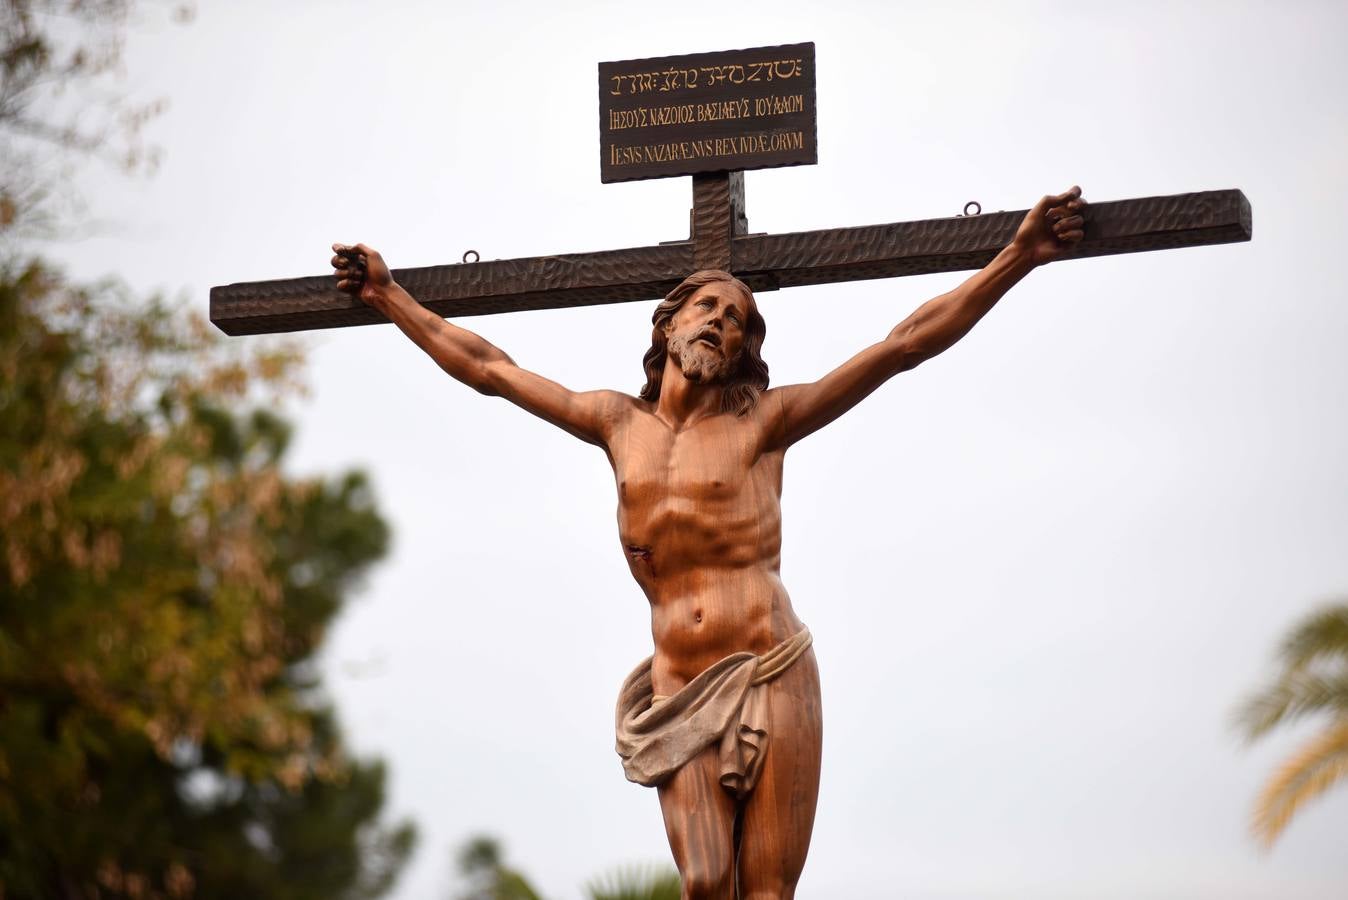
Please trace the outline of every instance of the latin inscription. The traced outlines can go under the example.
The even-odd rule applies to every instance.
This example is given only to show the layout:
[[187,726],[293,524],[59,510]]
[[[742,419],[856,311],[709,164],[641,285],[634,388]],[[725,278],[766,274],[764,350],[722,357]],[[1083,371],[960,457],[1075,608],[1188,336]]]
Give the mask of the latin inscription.
[[601,148],[601,179],[606,182],[712,171],[814,163],[816,147],[813,43],[776,47],[600,64]]
[[782,132],[766,132],[722,138],[637,145],[609,144],[610,166],[621,166],[642,163],[657,163],[730,157],[765,153],[803,150],[805,145],[805,136],[802,130]]

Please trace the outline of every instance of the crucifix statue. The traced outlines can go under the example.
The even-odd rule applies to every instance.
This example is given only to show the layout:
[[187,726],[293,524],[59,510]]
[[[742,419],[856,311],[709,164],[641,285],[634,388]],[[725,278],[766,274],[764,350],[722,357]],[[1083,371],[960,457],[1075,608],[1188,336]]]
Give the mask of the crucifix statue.
[[686,277],[655,309],[651,346],[644,356],[646,382],[637,397],[614,391],[575,392],[526,369],[481,337],[428,311],[395,281],[379,253],[364,245],[333,245],[338,288],[360,298],[399,327],[448,374],[483,394],[501,397],[605,451],[616,475],[619,532],[630,570],[650,602],[655,653],[622,686],[617,715],[618,746],[629,779],[657,787],[667,832],[688,898],[747,897],[791,897],[803,867],[813,824],[819,778],[822,723],[818,674],[808,631],[796,615],[780,575],[782,458],[791,445],[839,417],[892,377],[944,351],[967,333],[1012,286],[1036,267],[1066,254],[1084,236],[1085,203],[1076,187],[1042,200],[1026,215],[1011,243],[965,283],[921,306],[880,340],[814,383],[768,388],[768,368],[759,353],[767,330],[750,289],[727,271],[703,270]]
[[[654,652],[624,680],[616,709],[617,749],[629,780],[656,788],[685,898],[793,898],[811,837],[819,779],[822,720],[818,674],[809,631],[797,616],[780,576],[782,462],[788,447],[845,413],[889,379],[950,348],[1033,268],[1063,258],[1250,239],[1250,207],[1238,190],[1095,204],[1089,211],[1078,187],[1043,198],[1027,211],[782,235],[748,235],[741,171],[695,171],[690,239],[647,248],[392,271],[368,245],[333,245],[334,276],[224,286],[212,290],[212,321],[231,334],[385,322],[394,323],[452,377],[486,395],[499,396],[605,451],[615,473],[620,541],[632,574],[650,603]],[[813,383],[771,387],[761,352],[766,330],[754,293],[779,287],[970,268],[979,270],[956,288],[923,304],[883,338]],[[636,396],[614,391],[576,392],[519,366],[503,351],[444,316],[658,298],[642,387]],[[659,153],[610,147],[609,162],[664,161],[658,156],[797,146],[803,142],[765,134],[753,144],[666,142]],[[733,65],[663,69],[666,88],[694,90],[698,77],[734,81]],[[808,65],[766,67],[740,69],[787,83]],[[639,73],[613,77],[614,92],[662,83]],[[785,94],[755,109],[796,111],[799,99]],[[614,126],[645,120],[643,112],[611,116]],[[691,104],[665,116],[702,114]],[[736,110],[723,101],[717,115]]]

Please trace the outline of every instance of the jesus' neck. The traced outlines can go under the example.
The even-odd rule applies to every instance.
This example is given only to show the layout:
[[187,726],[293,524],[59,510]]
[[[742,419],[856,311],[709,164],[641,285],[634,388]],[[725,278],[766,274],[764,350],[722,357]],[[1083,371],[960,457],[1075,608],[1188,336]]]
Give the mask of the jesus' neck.
[[721,412],[724,386],[721,381],[700,384],[689,380],[671,354],[666,357],[662,382],[655,410],[655,415],[676,431],[690,427],[703,419]]

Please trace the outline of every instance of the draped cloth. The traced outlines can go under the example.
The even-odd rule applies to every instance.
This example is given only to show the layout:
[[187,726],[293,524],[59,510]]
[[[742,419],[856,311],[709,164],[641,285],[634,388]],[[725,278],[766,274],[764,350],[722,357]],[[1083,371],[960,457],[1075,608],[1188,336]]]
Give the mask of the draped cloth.
[[765,685],[790,667],[811,645],[812,637],[806,628],[761,656],[746,651],[729,655],[712,665],[669,698],[654,695],[651,677],[653,656],[642,661],[623,682],[616,709],[616,746],[628,780],[646,786],[658,786],[705,748],[719,741],[720,783],[740,800],[748,796],[757,781],[768,742],[767,726],[769,715]]

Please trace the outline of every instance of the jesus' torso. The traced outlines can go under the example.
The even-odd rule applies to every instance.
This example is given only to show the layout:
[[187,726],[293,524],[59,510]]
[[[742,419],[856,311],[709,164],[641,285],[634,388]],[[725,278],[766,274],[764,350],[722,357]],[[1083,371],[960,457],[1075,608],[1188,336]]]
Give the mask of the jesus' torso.
[[651,405],[635,399],[607,448],[617,481],[619,533],[631,572],[651,603],[654,645],[653,684],[656,694],[670,695],[720,658],[740,650],[762,653],[801,629],[780,578],[782,449],[765,449],[768,417],[762,414],[770,392],[756,410],[742,416],[724,413],[703,418],[677,430],[655,415]]

